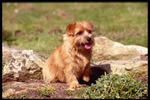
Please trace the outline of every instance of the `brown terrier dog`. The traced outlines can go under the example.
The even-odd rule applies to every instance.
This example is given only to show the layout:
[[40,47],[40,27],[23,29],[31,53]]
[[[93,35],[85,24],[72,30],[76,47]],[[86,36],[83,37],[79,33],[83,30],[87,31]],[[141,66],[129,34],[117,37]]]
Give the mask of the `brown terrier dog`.
[[64,34],[64,41],[51,55],[47,60],[43,69],[43,76],[44,80],[46,83],[59,81],[62,82],[66,82],[69,86],[69,88],[74,88],[80,86],[78,81],[81,77],[84,81],[88,82],[90,79],[89,75],[90,71],[90,62],[92,50],[92,46],[94,45],[94,40],[92,32],[93,30],[93,26],[90,22],[84,21],[80,21],[69,25],[66,28],[66,34]]

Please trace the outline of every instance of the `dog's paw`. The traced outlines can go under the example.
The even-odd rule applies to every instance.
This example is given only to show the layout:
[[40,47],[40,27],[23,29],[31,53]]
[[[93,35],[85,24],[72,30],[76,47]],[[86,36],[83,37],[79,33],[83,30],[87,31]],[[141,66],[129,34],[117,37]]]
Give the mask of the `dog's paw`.
[[78,82],[74,81],[75,82],[71,82],[69,85],[70,88],[75,88],[80,86],[80,84]]
[[90,78],[86,76],[84,76],[83,79],[85,82],[89,82]]
[[79,83],[75,81],[70,83],[68,88],[66,89],[69,90],[75,90],[75,88],[83,86],[79,84]]
[[65,90],[69,91],[67,90],[71,91],[74,91],[75,89],[76,88],[69,87]]

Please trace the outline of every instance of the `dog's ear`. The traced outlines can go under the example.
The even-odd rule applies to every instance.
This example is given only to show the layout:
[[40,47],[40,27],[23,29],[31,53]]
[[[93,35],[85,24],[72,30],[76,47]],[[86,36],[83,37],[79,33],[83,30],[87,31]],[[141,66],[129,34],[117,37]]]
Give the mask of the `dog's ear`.
[[91,28],[92,29],[93,29],[93,25],[90,21],[89,24]]
[[87,21],[83,21],[84,25],[85,23],[86,28],[93,31],[93,24],[92,23]]
[[75,32],[74,28],[75,30],[75,24],[77,23],[72,23],[74,24],[69,24],[66,28],[66,32],[68,36],[74,35],[74,30]]

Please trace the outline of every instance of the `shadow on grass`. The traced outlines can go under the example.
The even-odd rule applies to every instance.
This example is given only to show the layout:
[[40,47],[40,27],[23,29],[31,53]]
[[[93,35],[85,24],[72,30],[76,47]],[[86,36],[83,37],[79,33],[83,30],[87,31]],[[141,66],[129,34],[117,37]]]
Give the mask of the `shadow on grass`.
[[91,68],[90,81],[88,82],[86,82],[82,79],[79,80],[80,85],[81,84],[84,84],[91,85],[92,83],[95,84],[97,79],[99,78],[106,73],[107,74],[108,74],[113,71],[111,70],[110,65],[111,64],[102,64],[100,65],[95,65],[91,66]]

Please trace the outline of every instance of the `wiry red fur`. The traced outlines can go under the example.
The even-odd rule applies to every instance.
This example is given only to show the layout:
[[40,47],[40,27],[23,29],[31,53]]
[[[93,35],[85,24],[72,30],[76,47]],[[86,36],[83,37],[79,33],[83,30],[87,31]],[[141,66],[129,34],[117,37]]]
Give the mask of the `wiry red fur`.
[[64,42],[52,53],[50,57],[46,60],[45,65],[43,68],[43,78],[45,82],[55,82],[59,81],[61,82],[65,82],[70,86],[68,87],[73,88],[79,86],[79,81],[78,83],[79,78],[83,78],[83,80],[87,82],[90,80],[89,75],[90,69],[89,71],[91,55],[92,52],[92,47],[91,48],[91,49],[86,49],[84,46],[85,43],[87,43],[87,37],[90,37],[91,39],[90,43],[93,47],[94,43],[94,39],[92,34],[93,26],[90,22],[84,21],[78,21],[80,22],[76,22],[67,26],[66,30],[66,34],[64,34]]

